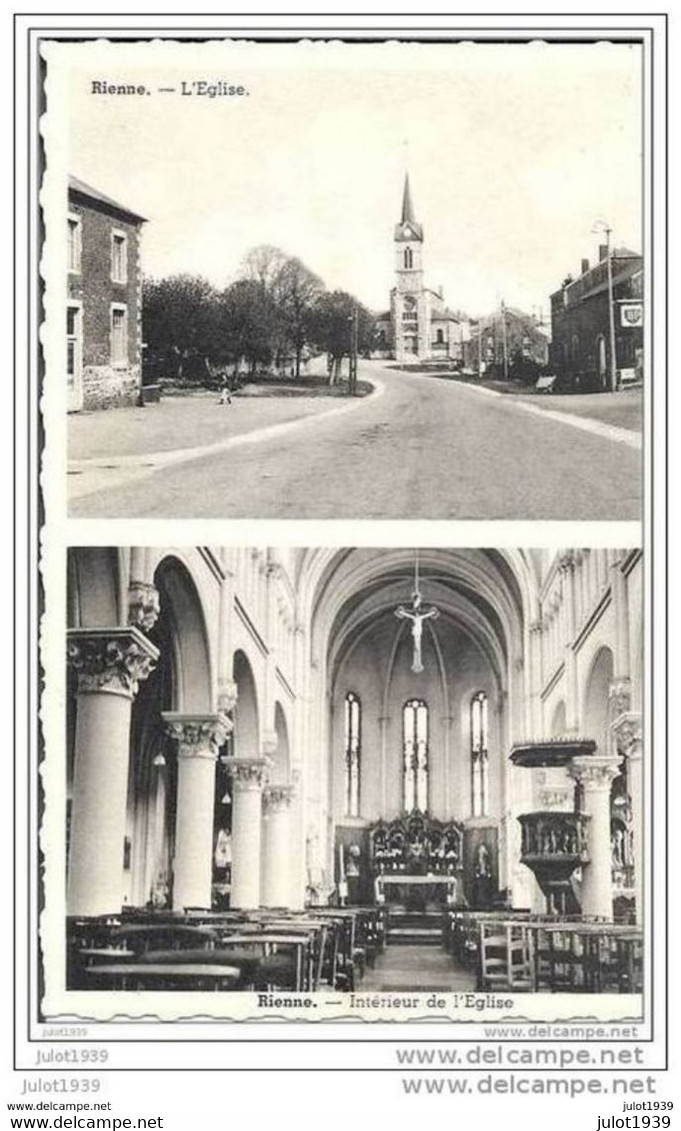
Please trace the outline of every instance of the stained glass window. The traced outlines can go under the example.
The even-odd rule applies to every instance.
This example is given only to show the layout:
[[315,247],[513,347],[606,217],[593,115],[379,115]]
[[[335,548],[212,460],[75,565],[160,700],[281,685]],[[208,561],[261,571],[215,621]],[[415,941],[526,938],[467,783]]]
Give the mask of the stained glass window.
[[427,812],[428,808],[428,707],[424,700],[412,699],[405,704],[403,711],[403,731],[404,735],[403,752],[404,808],[407,813],[416,810]]

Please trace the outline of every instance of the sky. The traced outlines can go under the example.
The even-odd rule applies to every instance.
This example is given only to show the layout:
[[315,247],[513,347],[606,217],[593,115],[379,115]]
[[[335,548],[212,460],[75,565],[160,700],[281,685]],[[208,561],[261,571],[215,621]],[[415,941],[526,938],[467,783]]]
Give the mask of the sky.
[[[347,289],[374,311],[386,310],[394,277],[393,227],[399,218],[404,173],[409,170],[416,216],[425,231],[424,262],[426,284],[443,287],[448,305],[476,316],[506,304],[548,314],[549,296],[568,273],[578,274],[582,258],[596,259],[600,237],[591,230],[601,218],[611,226],[615,245],[641,251],[641,48],[620,44],[279,44],[218,42],[211,44],[56,44],[49,63],[48,114],[54,136],[66,141],[69,171],[148,218],[144,238],[144,273],[157,277],[183,272],[201,274],[220,287],[233,280],[248,249],[269,242],[300,258],[331,288]],[[202,79],[244,85],[249,93],[241,98],[182,96],[180,84]],[[90,93],[92,81],[141,84],[151,92],[140,97]]]

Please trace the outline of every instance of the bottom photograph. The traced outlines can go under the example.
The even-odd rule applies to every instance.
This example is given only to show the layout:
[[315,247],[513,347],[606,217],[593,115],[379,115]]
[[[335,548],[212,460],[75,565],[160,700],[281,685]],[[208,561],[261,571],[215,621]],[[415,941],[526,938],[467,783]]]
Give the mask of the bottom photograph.
[[[512,995],[641,995],[643,988],[643,563],[640,549],[345,548],[169,547],[72,547],[67,578],[65,833],[55,868],[46,849],[47,905],[58,873],[64,987],[80,1003],[117,993],[153,999],[179,991],[242,994],[259,1009],[327,1003],[330,1013],[412,1000],[443,992],[449,1010]],[[43,961],[48,960],[54,937],[42,932]]]

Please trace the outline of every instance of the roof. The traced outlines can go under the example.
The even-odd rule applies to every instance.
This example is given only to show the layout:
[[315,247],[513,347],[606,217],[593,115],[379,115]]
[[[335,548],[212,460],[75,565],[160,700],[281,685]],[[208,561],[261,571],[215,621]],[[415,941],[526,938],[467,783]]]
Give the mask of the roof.
[[143,216],[96,189],[74,176],[69,175],[68,180],[68,190],[107,206],[109,208],[139,221],[146,222],[146,217]]
[[465,320],[451,310],[447,306],[440,311],[436,312],[431,312],[431,321],[454,321],[459,323]]
[[407,172],[405,176],[403,195],[401,222],[415,223],[415,219],[413,205],[410,188],[409,176]]

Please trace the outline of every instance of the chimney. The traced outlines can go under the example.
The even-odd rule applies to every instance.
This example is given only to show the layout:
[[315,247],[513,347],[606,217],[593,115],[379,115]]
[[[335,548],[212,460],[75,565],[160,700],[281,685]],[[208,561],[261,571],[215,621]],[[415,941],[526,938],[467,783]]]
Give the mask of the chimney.
[[599,247],[599,262],[602,262],[606,260],[608,255],[608,244],[600,244]]
[[581,261],[581,273],[586,274],[589,270],[589,260],[584,258]]

